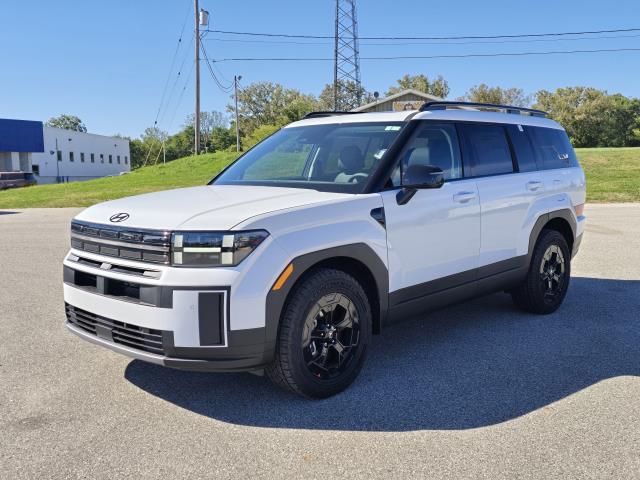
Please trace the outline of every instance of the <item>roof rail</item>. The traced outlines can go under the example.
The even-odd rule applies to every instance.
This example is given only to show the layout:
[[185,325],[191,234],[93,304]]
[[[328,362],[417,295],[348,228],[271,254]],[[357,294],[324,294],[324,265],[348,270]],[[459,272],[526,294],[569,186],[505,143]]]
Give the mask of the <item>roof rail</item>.
[[508,114],[524,114],[539,117],[547,117],[548,113],[544,111],[535,109],[506,105],[475,102],[455,101],[432,101],[424,103],[420,110],[421,111],[445,110],[449,107],[457,108],[464,107],[495,110],[502,110]]
[[361,113],[363,112],[341,111],[315,111],[307,114],[301,119],[305,119],[314,118],[327,117],[341,115],[345,115]]

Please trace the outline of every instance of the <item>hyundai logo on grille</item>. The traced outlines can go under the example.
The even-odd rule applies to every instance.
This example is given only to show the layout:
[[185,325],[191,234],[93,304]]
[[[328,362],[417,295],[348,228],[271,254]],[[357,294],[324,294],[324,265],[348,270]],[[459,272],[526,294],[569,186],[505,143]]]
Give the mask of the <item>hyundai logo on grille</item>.
[[127,213],[122,212],[112,215],[109,220],[114,223],[119,223],[124,221],[128,219],[130,215]]

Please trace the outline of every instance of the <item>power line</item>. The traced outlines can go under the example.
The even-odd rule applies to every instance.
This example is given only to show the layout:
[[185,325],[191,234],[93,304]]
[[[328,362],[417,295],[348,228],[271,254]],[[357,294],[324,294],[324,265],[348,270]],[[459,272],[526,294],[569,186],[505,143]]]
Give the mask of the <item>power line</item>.
[[168,72],[160,102],[156,116],[154,121],[154,125],[156,125],[162,108],[171,76],[174,69],[176,59],[182,43],[182,40],[188,17],[188,13],[184,19],[183,23],[175,50],[171,61],[170,68]]
[[[450,41],[440,42],[425,40],[427,41],[389,42],[364,41],[359,43],[362,46],[397,46],[420,45],[470,45],[522,43],[556,42],[600,40],[634,38],[640,37],[640,33],[635,35],[620,35],[589,37],[569,38],[518,39],[480,41],[476,40],[468,41]],[[267,44],[272,45],[332,45],[333,41],[302,41],[288,40],[281,41],[275,40],[251,40],[245,39],[206,37],[207,41],[235,43]]]
[[203,54],[205,61],[211,76],[219,89],[225,93],[230,93],[233,88],[233,84],[226,87],[217,77],[213,69],[205,48],[202,42],[200,45],[202,54]]
[[[466,36],[440,36],[436,37],[416,36],[407,37],[395,36],[373,36],[369,37],[363,36],[359,36],[360,40],[468,40],[491,39],[523,38],[530,37],[549,37],[568,36],[610,33],[639,32],[640,28],[628,28],[624,29],[599,30],[589,31],[559,32],[524,34],[496,35]],[[226,30],[205,30],[206,32],[231,35],[257,36],[266,37],[294,38],[311,39],[331,39],[335,36],[325,35],[313,35],[255,32],[228,31]]]
[[171,103],[175,90],[184,71],[184,69],[187,59],[190,58],[190,49],[193,43],[194,39],[194,35],[192,33],[189,44],[185,51],[185,53],[179,68],[175,77],[174,82],[172,86],[166,102],[165,108],[160,118],[160,124],[164,121],[168,109]]
[[[367,57],[359,57],[363,60],[405,60],[434,59],[457,58],[492,57],[525,56],[562,54],[576,54],[614,52],[623,52],[640,51],[640,48],[618,48],[616,49],[571,50],[557,51],[525,52],[509,52],[478,54],[465,54],[451,55],[447,54],[423,56],[416,55],[414,56],[389,56]],[[249,57],[245,58],[226,58],[215,60],[216,63],[242,61],[333,61],[333,58],[311,57],[306,58],[302,57],[259,58],[257,57]]]

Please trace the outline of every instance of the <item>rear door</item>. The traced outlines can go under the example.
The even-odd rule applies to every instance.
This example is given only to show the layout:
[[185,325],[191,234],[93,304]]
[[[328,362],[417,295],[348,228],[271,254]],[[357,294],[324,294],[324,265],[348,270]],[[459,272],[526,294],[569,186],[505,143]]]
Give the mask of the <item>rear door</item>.
[[[480,245],[480,206],[475,179],[464,179],[458,137],[455,125],[448,123],[437,123],[424,121],[418,128],[401,153],[395,170],[390,181],[393,188],[381,193],[384,204],[386,221],[390,283],[390,302],[392,306],[415,299],[468,282],[473,289]],[[414,164],[435,165],[445,172],[445,183],[440,189],[419,189],[407,204],[398,204],[397,195],[401,186],[402,169]]]
[[519,142],[526,139],[526,134],[514,125],[515,131],[510,126],[499,124],[469,124],[460,125],[460,131],[462,135],[465,161],[470,160],[470,168],[465,169],[465,176],[472,178],[477,182],[481,208],[481,234],[479,258],[479,278],[507,271],[521,266],[526,250],[523,241],[526,225],[536,221],[531,217],[531,206],[537,195],[541,194],[544,187],[541,176],[537,170],[530,150],[529,164],[523,163],[523,169],[528,171],[519,172],[519,167],[514,156],[508,134],[523,136],[515,138],[521,148],[527,145]]

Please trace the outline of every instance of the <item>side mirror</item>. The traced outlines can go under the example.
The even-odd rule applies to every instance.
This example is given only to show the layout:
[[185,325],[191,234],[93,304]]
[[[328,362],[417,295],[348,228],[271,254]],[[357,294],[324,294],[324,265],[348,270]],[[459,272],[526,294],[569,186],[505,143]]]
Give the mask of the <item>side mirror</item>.
[[399,205],[404,205],[413,197],[418,189],[427,189],[440,188],[444,183],[444,172],[438,167],[430,165],[411,165],[405,169],[402,179],[403,188],[398,193],[396,198]]

